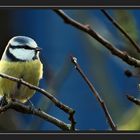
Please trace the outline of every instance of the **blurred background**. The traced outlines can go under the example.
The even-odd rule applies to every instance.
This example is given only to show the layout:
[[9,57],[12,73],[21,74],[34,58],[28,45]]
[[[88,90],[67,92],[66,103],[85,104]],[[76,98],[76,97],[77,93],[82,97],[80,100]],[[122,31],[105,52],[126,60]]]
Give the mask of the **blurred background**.
[[[65,104],[71,107],[76,111],[75,116],[76,123],[76,128],[80,130],[106,130],[110,129],[107,123],[103,112],[99,104],[84,81],[71,63],[70,60],[70,56],[73,55],[78,58],[78,62],[85,73],[93,84],[106,104],[111,115],[120,130],[135,130],[140,129],[139,119],[140,115],[139,107],[128,101],[125,95],[127,94],[139,97],[139,91],[138,87],[139,81],[139,77],[127,78],[124,73],[125,69],[136,70],[132,67],[131,67],[115,56],[114,56],[98,42],[86,34],[64,23],[61,18],[56,15],[51,9],[18,9],[0,9],[0,16],[1,20],[0,27],[0,56],[1,56],[10,38],[17,35],[28,36],[34,39],[37,43],[39,47],[43,48],[40,56],[44,66],[44,75],[39,86],[47,90]],[[99,9],[63,9],[68,15],[82,23],[86,24],[90,24],[92,28],[113,44],[118,48],[127,52],[131,55],[140,59],[140,55],[136,52],[134,48],[128,41],[108,20]],[[16,112],[14,110],[10,110],[0,115],[0,131],[15,130],[61,130],[54,125],[33,115],[27,115]],[[139,31],[140,25],[140,10],[127,10],[107,9],[108,13],[114,17],[138,44],[140,41],[139,37],[140,33]],[[31,99],[34,106],[42,109],[49,114],[67,123],[69,123],[67,115],[50,102],[47,98],[37,92]]]

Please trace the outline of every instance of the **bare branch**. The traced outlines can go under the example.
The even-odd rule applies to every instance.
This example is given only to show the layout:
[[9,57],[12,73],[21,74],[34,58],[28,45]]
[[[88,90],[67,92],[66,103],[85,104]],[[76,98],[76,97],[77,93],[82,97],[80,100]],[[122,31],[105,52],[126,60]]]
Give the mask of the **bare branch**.
[[39,117],[50,122],[55,125],[61,129],[67,131],[65,130],[70,130],[70,124],[67,124],[60,120],[46,113],[40,109],[32,108],[29,106],[27,106],[19,102],[15,102],[11,101],[11,102],[4,106],[0,108],[0,113],[7,111],[9,109],[13,109],[19,112],[26,114],[31,114]]
[[75,111],[71,108],[67,106],[61,102],[56,98],[48,92],[47,91],[43,89],[33,85],[27,82],[22,79],[17,79],[19,78],[14,77],[4,74],[0,73],[0,77],[10,80],[14,82],[17,82],[28,87],[29,88],[33,90],[35,90],[41,93],[50,99],[56,106],[64,111],[64,112],[69,114],[69,119],[71,122],[71,130],[75,130],[75,126],[76,122],[74,120],[74,115]]
[[70,114],[69,115],[69,119],[71,123],[70,130],[74,131],[75,129],[76,122],[74,118],[74,112]]
[[133,71],[131,71],[127,69],[124,71],[125,75],[129,78],[132,77],[139,78],[140,76],[140,74],[138,70],[137,69]]
[[84,73],[77,61],[77,58],[75,57],[71,57],[71,60],[73,64],[74,64],[76,69],[80,74],[87,84],[96,98],[99,103],[105,114],[106,120],[107,118],[108,123],[112,130],[117,130],[117,128],[111,117],[111,115],[110,115],[105,103],[101,98],[99,94],[94,87],[93,84],[92,84]]
[[131,37],[123,28],[118,22],[109,15],[106,11],[102,9],[101,12],[106,16],[109,21],[111,21],[112,24],[125,36],[135,48],[140,54],[140,47],[139,46]]
[[67,15],[63,10],[56,9],[53,11],[63,19],[65,23],[69,24],[74,27],[86,33],[92,37],[93,38],[100,42],[103,46],[109,50],[113,55],[115,55],[121,59],[125,62],[130,65],[132,65],[136,67],[140,67],[140,60],[136,59],[137,58],[132,57],[126,52],[121,51],[118,49],[108,41],[92,29],[89,25],[85,25],[81,23],[78,22]]
[[19,79],[15,77],[10,76],[5,74],[0,73],[0,77],[11,80],[12,81],[17,82],[28,87],[29,88],[33,90],[35,90],[41,93],[47,97],[58,107],[64,111],[64,112],[69,113],[73,112],[73,109],[70,108],[62,103],[53,96],[48,92],[45,90],[31,84],[21,79]]
[[124,72],[127,77],[132,77],[133,75],[133,73],[129,70],[125,70]]
[[136,105],[140,105],[140,100],[132,96],[128,95],[126,95],[127,99],[132,102],[136,104]]

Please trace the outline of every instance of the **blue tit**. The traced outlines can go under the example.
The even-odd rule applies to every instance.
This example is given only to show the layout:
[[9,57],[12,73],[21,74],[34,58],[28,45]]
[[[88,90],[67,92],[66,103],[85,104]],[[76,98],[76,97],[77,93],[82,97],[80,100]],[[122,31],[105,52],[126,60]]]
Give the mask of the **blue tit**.
[[[0,63],[0,73],[3,73],[20,79],[21,78],[29,83],[38,87],[39,81],[42,77],[43,73],[43,66],[40,60],[39,55],[41,48],[39,48],[36,42],[31,38],[24,36],[15,36],[9,41],[2,56]],[[9,79],[0,78],[0,96],[4,96],[7,102],[11,101],[11,99],[15,99],[23,103],[27,102],[30,98],[34,95],[35,91],[21,84],[8,80]]]

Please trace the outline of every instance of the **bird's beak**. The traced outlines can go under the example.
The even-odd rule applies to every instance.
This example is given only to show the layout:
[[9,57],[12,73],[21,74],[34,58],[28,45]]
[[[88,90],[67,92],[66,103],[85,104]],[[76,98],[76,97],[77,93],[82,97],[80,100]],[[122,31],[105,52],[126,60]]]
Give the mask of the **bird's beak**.
[[35,50],[37,51],[41,51],[43,49],[39,47],[36,47]]

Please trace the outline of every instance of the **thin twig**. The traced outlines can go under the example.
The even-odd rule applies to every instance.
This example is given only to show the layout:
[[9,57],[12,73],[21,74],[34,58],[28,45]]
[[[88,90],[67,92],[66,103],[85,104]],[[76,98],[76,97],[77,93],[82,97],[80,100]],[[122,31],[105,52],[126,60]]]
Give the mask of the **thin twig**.
[[[0,77],[10,80],[14,82],[17,82],[28,87],[29,88],[33,90],[35,90],[41,93],[50,99],[56,106],[64,111],[64,112],[69,114],[69,118],[71,118],[73,118],[73,120],[74,120],[74,116],[75,111],[71,108],[67,106],[61,102],[56,98],[48,92],[47,91],[43,89],[33,85],[27,82],[22,79],[17,79],[19,78],[14,77],[4,74],[0,73]],[[72,126],[75,126],[75,122],[70,119],[71,123],[71,129],[73,130],[76,129]]]
[[118,22],[109,15],[106,11],[102,9],[101,12],[106,16],[109,21],[111,21],[112,24],[125,36],[135,48],[140,54],[140,47],[139,46],[131,37],[123,28]]
[[55,125],[61,129],[67,131],[65,130],[69,131],[70,129],[69,124],[67,124],[60,120],[46,113],[40,109],[34,108],[29,107],[31,106],[27,106],[19,102],[15,102],[11,101],[11,102],[4,106],[0,108],[0,113],[7,111],[9,109],[13,109],[19,112],[26,114],[30,114],[35,115],[41,118],[50,122]]
[[71,123],[70,130],[73,131],[75,130],[76,120],[75,122],[74,116],[74,112],[69,115],[69,119]]
[[103,46],[109,50],[113,55],[115,55],[121,59],[128,64],[136,67],[140,67],[140,60],[137,59],[131,56],[126,52],[124,52],[118,49],[108,41],[92,29],[89,25],[85,25],[81,23],[78,22],[67,15],[63,10],[56,9],[53,11],[63,19],[65,23],[69,24],[74,27],[86,33],[92,37],[93,38],[100,42]]
[[140,73],[136,70],[137,71],[131,71],[127,69],[124,71],[125,75],[129,78],[132,77],[139,78],[140,77]]
[[134,76],[132,72],[131,71],[127,69],[127,70],[124,71],[124,72],[127,77],[131,77]]
[[136,105],[140,105],[140,100],[132,96],[128,95],[126,95],[127,99],[132,102],[136,104]]
[[103,101],[98,93],[91,82],[89,80],[85,74],[84,73],[77,61],[77,58],[75,57],[71,57],[71,60],[73,64],[74,64],[76,69],[80,74],[85,81],[88,85],[94,95],[99,103],[104,112],[109,125],[110,126],[112,130],[117,130],[117,128],[111,117],[111,115],[110,115],[108,110],[106,106],[104,101]]

